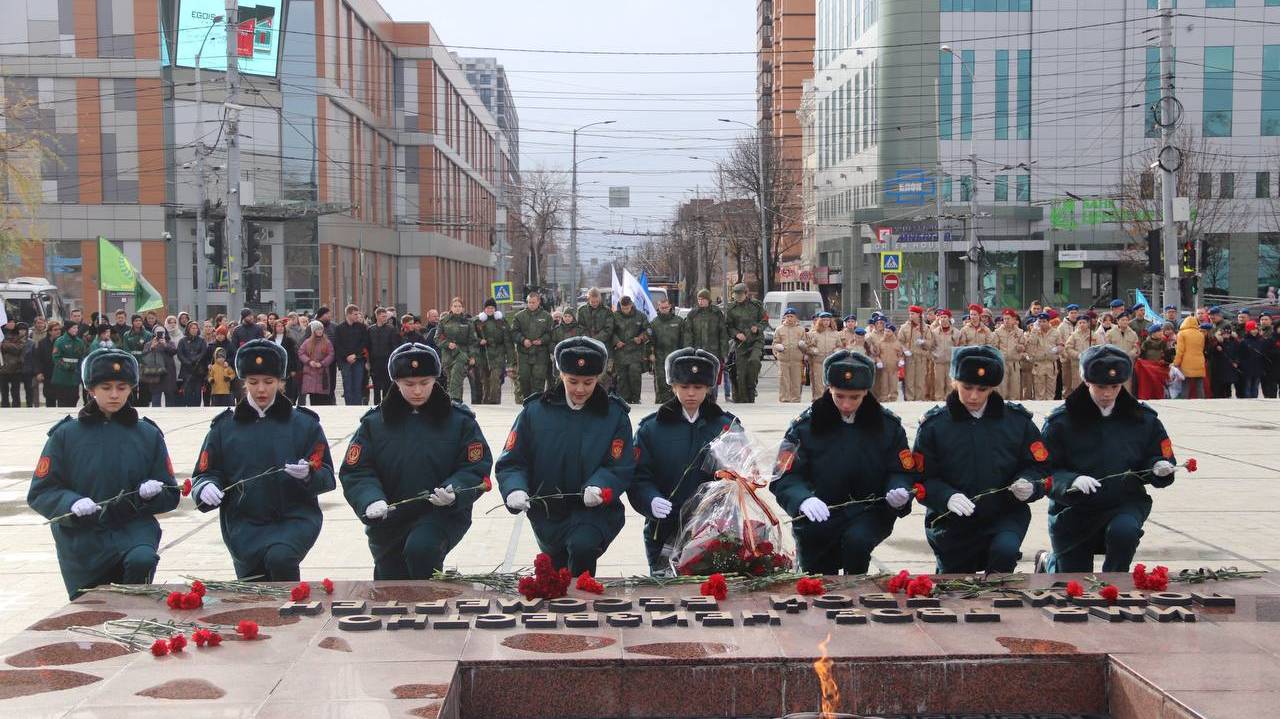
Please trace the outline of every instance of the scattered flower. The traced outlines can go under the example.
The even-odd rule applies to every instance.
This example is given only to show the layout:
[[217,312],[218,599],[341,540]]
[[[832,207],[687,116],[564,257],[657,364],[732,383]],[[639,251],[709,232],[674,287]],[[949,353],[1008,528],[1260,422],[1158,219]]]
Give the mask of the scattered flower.
[[1068,597],[1081,597],[1084,593],[1084,588],[1078,581],[1072,580],[1067,583],[1066,588],[1066,593]]
[[518,591],[528,599],[540,598],[545,599],[556,599],[564,596],[573,579],[567,568],[556,570],[553,566],[550,556],[544,553],[540,553],[535,557],[534,568],[534,575],[521,577],[518,583]]
[[1132,571],[1132,575],[1135,588],[1150,591],[1159,592],[1168,590],[1169,581],[1168,568],[1164,566],[1157,566],[1149,575],[1144,564],[1136,564]]
[[309,583],[305,582],[301,582],[290,590],[290,600],[296,602],[301,602],[308,599],[311,591]]
[[169,640],[168,644],[170,652],[177,653],[182,652],[189,642],[184,634],[174,634]]
[[206,595],[207,590],[203,582],[197,579],[191,583],[190,592],[202,597]]
[[803,596],[819,596],[825,594],[825,586],[823,580],[819,578],[804,577],[796,581],[796,593]]
[[205,646],[208,640],[208,635],[210,634],[210,630],[203,628],[198,628],[192,632],[192,641],[199,649]]
[[922,575],[911,580],[907,586],[907,595],[909,598],[918,596],[927,597],[932,595],[934,587],[932,580],[928,576]]
[[212,631],[208,631],[206,638],[209,647],[215,647],[220,645],[222,638],[220,634]]
[[256,622],[249,620],[241,620],[236,627],[236,632],[245,640],[253,640],[257,638],[259,633],[259,627]]
[[1099,592],[1100,596],[1110,604],[1117,603],[1119,593],[1118,588],[1113,585],[1104,585]]
[[589,571],[585,571],[577,577],[575,586],[579,590],[596,594],[604,594],[605,587],[600,582],[593,578]]
[[166,598],[166,603],[169,608],[174,609],[183,609],[182,604],[184,593],[175,591],[169,593]]
[[922,502],[926,496],[926,491],[925,486],[921,483],[916,483],[913,485],[912,492],[917,502]]
[[332,594],[334,591],[334,584],[330,578],[324,578],[321,583],[322,588],[326,594]]
[[723,600],[727,598],[728,588],[724,575],[720,573],[714,573],[705,581],[700,584],[700,594],[703,596],[711,596],[719,600]]
[[1193,472],[1197,471],[1198,466],[1196,458],[1189,458],[1183,465],[1185,469],[1189,472]]
[[194,592],[189,592],[181,596],[181,609],[185,610],[189,610],[201,608],[203,605],[203,596]]
[[911,579],[910,573],[905,569],[900,571],[897,575],[890,579],[887,585],[888,593],[897,593],[906,589]]
[[161,657],[169,654],[170,649],[168,643],[163,639],[156,639],[152,645],[150,651],[156,657]]

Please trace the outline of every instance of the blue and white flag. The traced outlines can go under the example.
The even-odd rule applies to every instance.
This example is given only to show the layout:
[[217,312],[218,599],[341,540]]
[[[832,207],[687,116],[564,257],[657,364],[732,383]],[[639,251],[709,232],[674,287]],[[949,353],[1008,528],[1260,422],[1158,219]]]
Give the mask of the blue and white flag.
[[631,297],[637,309],[651,320],[657,316],[657,312],[648,293],[634,275],[624,268],[622,282],[624,294]]

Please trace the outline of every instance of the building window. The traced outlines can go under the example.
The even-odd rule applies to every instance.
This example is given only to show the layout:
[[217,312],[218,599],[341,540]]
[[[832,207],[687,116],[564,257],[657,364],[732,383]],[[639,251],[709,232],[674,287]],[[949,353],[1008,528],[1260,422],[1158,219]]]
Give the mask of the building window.
[[949,202],[953,201],[953,181],[951,177],[945,177],[942,183],[942,197],[944,201]]
[[1016,177],[1017,182],[1016,191],[1016,197],[1017,201],[1027,203],[1031,202],[1031,177],[1028,175],[1020,175]]
[[995,58],[995,135],[996,139],[1007,140],[1009,136],[1008,100],[1009,84],[1009,50],[996,50]]
[[995,177],[994,192],[994,198],[996,202],[1008,202],[1008,175],[999,175]]
[[939,89],[938,93],[939,131],[940,139],[953,139],[953,80],[953,59],[950,53],[939,51]]
[[1031,135],[1031,49],[1018,50],[1017,107],[1017,136],[1019,140],[1030,139]]
[[975,55],[974,50],[962,50],[961,55],[961,135],[963,139],[971,139],[973,132],[973,88],[976,70]]
[[1234,173],[1220,173],[1220,182],[1219,199],[1234,199]]
[[845,133],[842,139],[842,143],[845,149],[846,155],[851,155],[855,152],[851,138],[853,123],[852,103],[848,101],[852,94],[852,82],[847,80],[844,90],[846,99],[844,117],[843,123],[845,128]]
[[1266,199],[1270,198],[1270,172],[1257,172],[1255,180],[1255,198],[1260,199]]
[[1234,48],[1230,46],[1206,47],[1204,51],[1203,134],[1209,137],[1228,137],[1232,135],[1232,127]]
[[[1266,136],[1280,136],[1280,45],[1265,45],[1263,51],[1262,105],[1261,126],[1261,135]],[[1280,0],[1274,0],[1276,6],[1280,6]],[[1268,5],[1273,3],[1269,0]]]
[[1154,199],[1154,191],[1155,187],[1154,174],[1150,172],[1143,172],[1140,178],[1140,193],[1141,199]]
[[1199,173],[1197,179],[1198,186],[1197,189],[1197,199],[1212,199],[1212,175],[1209,173]]
[[[1266,297],[1269,288],[1280,288],[1280,234],[1274,233],[1264,233],[1259,235],[1258,252],[1258,286],[1257,297]],[[1280,0],[1276,0],[1277,5],[1280,5]]]
[[1205,8],[1235,8],[1235,0],[1206,0]]

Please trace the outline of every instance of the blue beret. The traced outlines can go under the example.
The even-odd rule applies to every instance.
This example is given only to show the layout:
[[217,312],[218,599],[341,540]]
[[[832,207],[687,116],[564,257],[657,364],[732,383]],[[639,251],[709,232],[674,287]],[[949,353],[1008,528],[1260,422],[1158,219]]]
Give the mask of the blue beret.
[[886,329],[891,332],[895,332],[897,330],[897,326],[891,323],[886,325]]
[[1046,321],[1051,319],[1049,314],[1044,312],[1036,314],[1036,319],[1039,320]]
[[825,311],[819,312],[816,316],[816,318],[833,318],[832,313]]
[[856,322],[858,320],[857,319],[856,315],[852,315],[852,314],[845,317],[844,320],[846,322],[852,321]]
[[842,390],[869,390],[874,382],[876,369],[873,361],[865,355],[847,350],[838,350],[826,358],[823,363],[823,374],[829,387]]
[[952,354],[950,373],[952,378],[963,383],[991,387],[1000,385],[1004,377],[1004,360],[998,349],[984,345],[954,347]]
[[855,335],[861,336],[865,336],[866,332],[866,328],[859,327],[854,330]]
[[1120,307],[1124,307],[1125,305],[1124,301],[1119,299],[1114,299],[1110,302],[1109,306],[1113,308]]
[[798,315],[797,310],[793,307],[787,307],[783,314],[784,316],[789,314],[792,315]]
[[132,386],[138,386],[140,373],[138,363],[135,357],[122,349],[111,347],[103,347],[90,352],[81,363],[81,383],[87,389],[103,382],[120,380]]
[[1206,322],[1199,325],[1199,329],[1203,330],[1207,330],[1212,329],[1213,325],[1210,323]]
[[394,350],[388,360],[388,375],[392,380],[413,377],[439,377],[441,373],[441,363],[438,353],[434,349],[427,345],[419,343],[406,343]]
[[1080,308],[1078,304],[1069,304],[1064,308],[1068,311],[1079,310]]
[[1208,310],[1209,314],[1222,314],[1222,309],[1218,306],[1213,306]]
[[265,339],[255,339],[247,342],[235,352],[235,370],[238,378],[243,379],[251,375],[267,375],[283,379],[287,376],[288,364],[288,356],[284,349],[273,341]]
[[1148,331],[1153,333],[1162,329],[1163,327],[1163,323],[1156,321],[1158,322],[1153,322],[1148,326]]
[[1177,307],[1174,305],[1165,305],[1163,309],[1166,311],[1173,310],[1177,310]]
[[1080,359],[1080,373],[1083,380],[1091,384],[1102,385],[1113,385],[1126,383],[1132,375],[1133,363],[1128,354],[1116,346],[1108,344],[1091,346],[1082,353]]
[[577,376],[598,376],[604,373],[608,357],[608,353],[603,343],[593,338],[583,336],[567,338],[556,345],[553,352],[556,366],[561,372]]
[[1250,311],[1247,309],[1241,309],[1238,313],[1238,314],[1251,315]]
[[1261,311],[1259,316],[1262,317],[1272,317],[1271,312],[1267,310],[1262,310],[1264,311]]
[[720,367],[719,359],[705,350],[686,347],[673,352],[665,359],[665,374],[668,385],[689,384],[712,386],[717,383]]

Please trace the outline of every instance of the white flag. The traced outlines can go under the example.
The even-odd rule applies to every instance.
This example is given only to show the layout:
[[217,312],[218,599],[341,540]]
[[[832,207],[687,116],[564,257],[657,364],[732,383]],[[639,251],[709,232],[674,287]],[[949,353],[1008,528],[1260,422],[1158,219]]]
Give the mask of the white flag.
[[623,287],[619,280],[615,267],[611,262],[611,302],[612,308],[615,312],[623,295]]
[[622,281],[624,293],[632,298],[633,302],[638,310],[651,320],[655,318],[657,314],[650,297],[636,277],[624,268]]
[[6,324],[8,322],[7,315],[5,308],[4,302],[2,298],[0,298],[0,325]]

